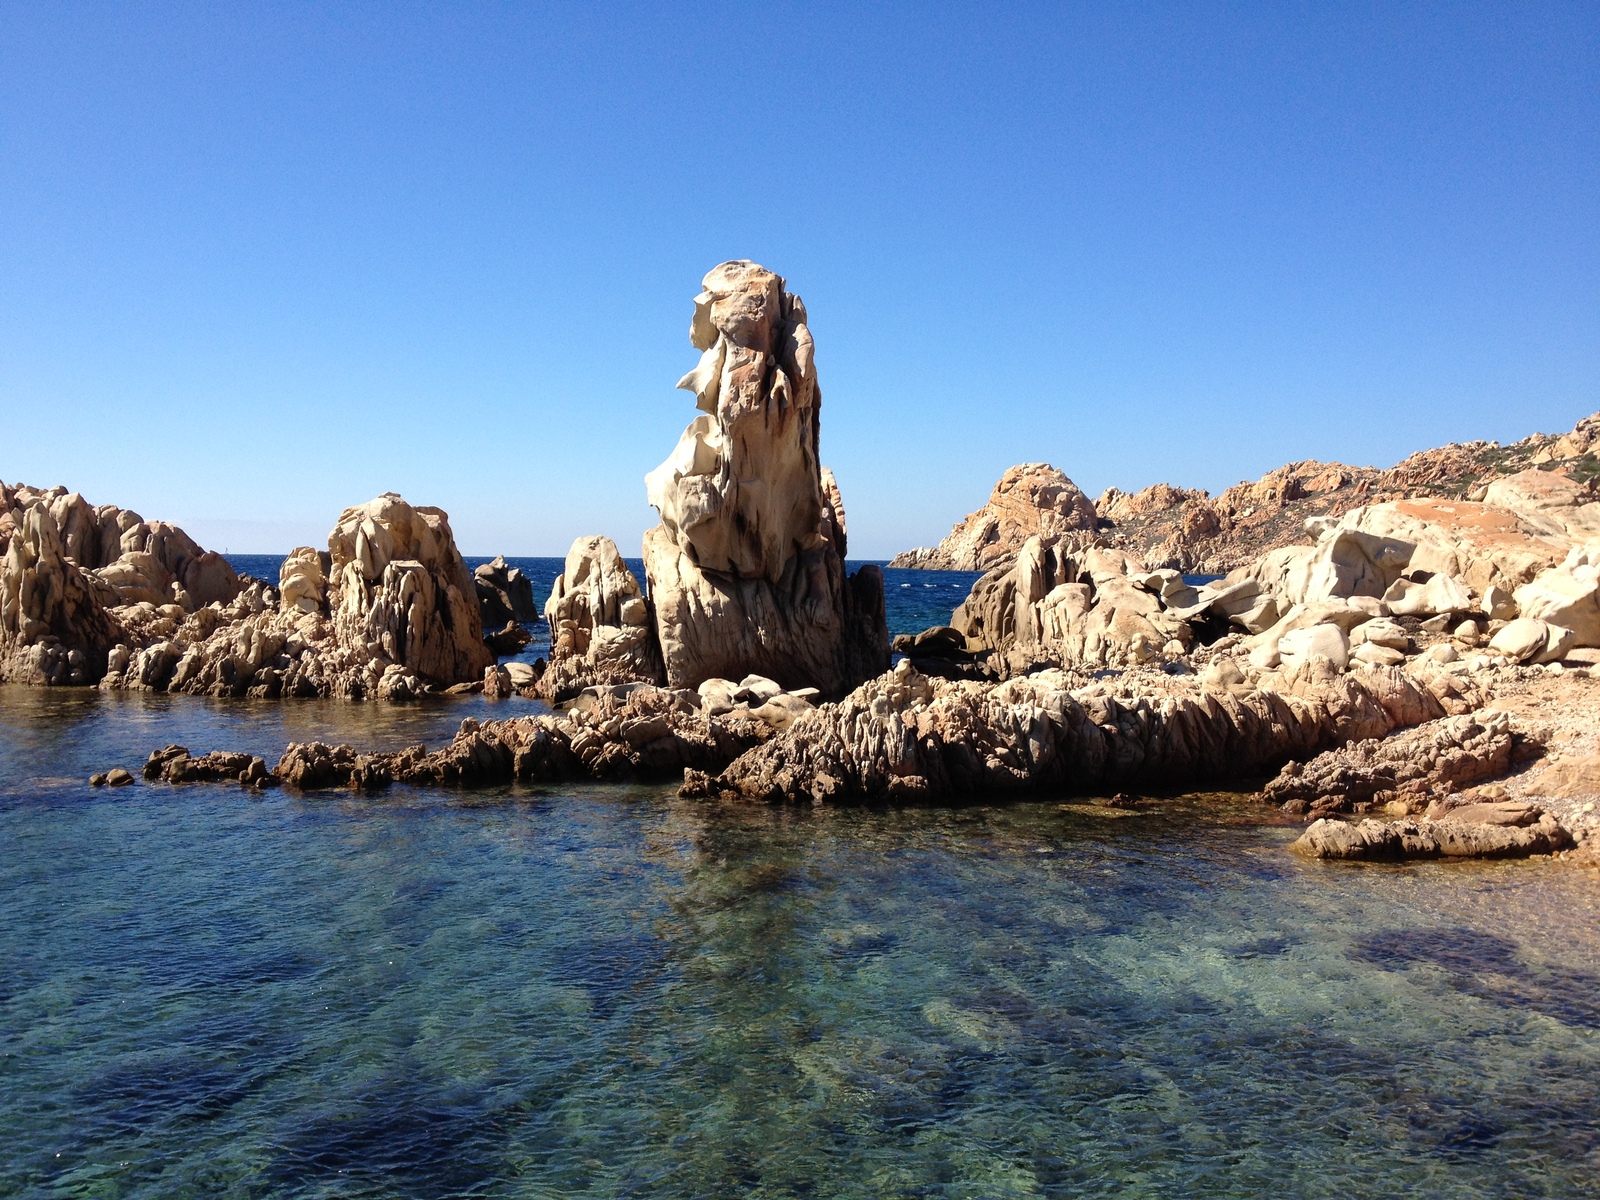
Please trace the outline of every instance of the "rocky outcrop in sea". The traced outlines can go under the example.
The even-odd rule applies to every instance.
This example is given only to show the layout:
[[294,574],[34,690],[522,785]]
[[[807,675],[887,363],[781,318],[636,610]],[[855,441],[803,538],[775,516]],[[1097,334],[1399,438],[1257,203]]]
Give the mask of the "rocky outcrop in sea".
[[779,276],[750,261],[724,262],[705,276],[695,303],[689,339],[702,358],[677,386],[692,393],[701,414],[690,423],[670,457],[646,477],[646,492],[662,521],[645,535],[643,555],[649,594],[628,571],[608,538],[584,538],[575,543],[547,608],[552,628],[552,655],[540,692],[550,698],[568,697],[587,685],[635,681],[692,690],[707,680],[730,680],[755,675],[837,696],[889,666],[889,651],[881,572],[874,565],[846,574],[847,529],[840,488],[820,459],[820,394],[805,306]]
[[480,678],[495,656],[485,644],[477,592],[442,509],[411,506],[392,492],[342,513],[324,551],[299,546],[285,558],[277,585],[238,576],[220,555],[202,550],[178,528],[109,506],[93,509],[74,492],[0,487],[6,552],[0,560],[0,682],[97,685],[103,688],[276,698],[282,696],[407,699]]

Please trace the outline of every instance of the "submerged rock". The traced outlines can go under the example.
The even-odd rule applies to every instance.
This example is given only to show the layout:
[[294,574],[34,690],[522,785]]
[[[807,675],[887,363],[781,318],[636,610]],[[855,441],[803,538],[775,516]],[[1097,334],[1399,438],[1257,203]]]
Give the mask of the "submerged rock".
[[198,757],[192,757],[186,747],[169,745],[151,753],[143,769],[145,779],[174,783],[187,783],[229,781],[257,787],[275,784],[278,780],[267,768],[264,760],[244,752],[230,751],[213,751]]

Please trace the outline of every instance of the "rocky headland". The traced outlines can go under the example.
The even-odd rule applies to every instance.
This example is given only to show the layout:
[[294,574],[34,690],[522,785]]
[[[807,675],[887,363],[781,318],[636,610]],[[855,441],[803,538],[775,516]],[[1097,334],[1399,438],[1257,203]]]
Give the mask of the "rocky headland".
[[1535,467],[1561,470],[1585,486],[1600,477],[1600,413],[1579,421],[1573,430],[1559,435],[1534,434],[1509,446],[1482,440],[1422,450],[1386,470],[1310,460],[1282,465],[1254,482],[1244,481],[1212,497],[1206,491],[1159,483],[1131,493],[1109,487],[1092,505],[1064,474],[1044,464],[1026,464],[1008,469],[984,506],[963,519],[937,547],[904,551],[889,562],[891,567],[978,571],[1009,565],[1031,535],[1053,536],[1074,529],[1098,531],[1106,545],[1130,551],[1148,565],[1193,574],[1224,574],[1271,550],[1301,541],[1305,522],[1314,517],[1340,517],[1358,507],[1404,499],[1479,499],[1493,480]]

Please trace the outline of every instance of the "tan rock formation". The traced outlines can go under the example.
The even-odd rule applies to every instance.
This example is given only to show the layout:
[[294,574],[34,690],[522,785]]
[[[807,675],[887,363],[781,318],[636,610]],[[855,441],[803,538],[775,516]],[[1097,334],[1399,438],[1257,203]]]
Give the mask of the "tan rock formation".
[[839,802],[922,800],[1040,789],[1107,793],[1123,786],[1156,785],[1246,774],[1285,754],[1308,756],[1325,747],[1441,717],[1457,698],[1401,671],[1372,669],[1287,691],[1217,689],[1192,676],[1172,677],[1151,670],[1085,686],[1064,671],[1042,671],[997,685],[926,678],[902,663],[893,671],[861,686],[845,700],[804,714],[770,741],[746,753],[715,778],[690,780],[691,791],[772,801]]
[[894,557],[889,566],[939,570],[986,571],[1010,566],[1029,538],[1037,536],[1052,540],[1077,532],[1092,532],[1096,526],[1095,505],[1065,474],[1046,463],[1026,463],[1008,469],[999,480],[985,505],[959,522],[936,548],[915,550]]
[[[1316,820],[1291,847],[1294,852],[1315,858],[1341,860],[1397,860],[1442,857],[1489,858],[1515,858],[1552,854],[1573,845],[1571,836],[1551,814],[1536,806],[1516,804],[1499,813],[1471,814],[1439,820],[1404,820],[1388,823],[1369,818],[1355,825],[1324,817]],[[1480,814],[1496,818],[1476,820]]]
[[1011,568],[992,571],[975,583],[971,594],[953,614],[951,624],[966,640],[996,653],[992,660],[1003,676],[1021,673],[1036,665],[1049,664],[1085,669],[1130,665],[1157,660],[1174,640],[1183,651],[1194,641],[1188,620],[1169,611],[1168,602],[1193,603],[1195,595],[1175,572],[1152,573],[1122,551],[1034,536],[1026,541]]
[[540,692],[551,700],[562,700],[586,686],[641,681],[664,683],[665,673],[651,626],[650,609],[642,589],[611,540],[603,537],[577,538],[566,557],[563,573],[555,580],[545,608],[551,631],[551,658],[540,683]]
[[1364,740],[1331,750],[1304,762],[1289,762],[1258,796],[1294,814],[1308,814],[1316,818],[1340,812],[1365,811],[1373,805],[1392,805],[1400,815],[1424,812],[1431,802],[1484,780],[1500,778],[1510,771],[1515,757],[1535,758],[1539,745],[1513,726],[1504,712],[1480,712],[1442,719],[1380,739]]
[[[1272,550],[1300,542],[1308,519],[1339,518],[1354,509],[1387,501],[1471,499],[1516,511],[1546,531],[1581,541],[1600,535],[1595,482],[1600,476],[1600,414],[1594,414],[1560,437],[1537,434],[1509,446],[1481,440],[1421,451],[1386,470],[1311,460],[1287,464],[1254,481],[1244,481],[1215,496],[1160,482],[1131,495],[1111,487],[1095,505],[1100,530],[1114,544],[1153,566],[1206,574],[1225,574]],[[891,561],[897,567],[953,568],[955,560],[941,549],[909,551]],[[971,563],[962,569],[987,570],[992,564]],[[1010,548],[1014,554],[1028,534],[1024,532]]]
[[495,658],[483,643],[483,630],[473,579],[456,547],[446,513],[434,507],[414,508],[393,492],[344,511],[329,538],[330,578],[336,601],[332,614],[339,645],[400,668],[426,681],[446,685],[478,679]]
[[73,492],[0,488],[5,554],[0,560],[0,679],[226,695],[328,695],[401,699],[481,676],[494,657],[483,643],[476,594],[442,511],[413,507],[392,493],[343,514],[325,553],[298,547],[282,564],[281,594],[262,581],[243,583],[219,555],[202,550],[178,528],[109,505],[94,509]]
[[0,498],[8,503],[4,531],[9,530],[0,564],[0,681],[43,684],[81,684],[95,682],[105,671],[108,654],[121,630],[94,594],[92,582],[68,555],[58,519],[59,506],[22,499],[8,489]]
[[812,686],[836,694],[888,664],[881,573],[872,566],[845,577],[846,529],[838,488],[818,458],[820,395],[804,305],[779,276],[751,262],[723,263],[705,276],[691,325],[690,340],[703,357],[678,386],[693,392],[702,415],[690,424],[673,455],[646,478],[647,496],[662,518],[644,541],[645,567],[667,679],[674,687],[692,687],[711,677],[769,676],[787,687]]

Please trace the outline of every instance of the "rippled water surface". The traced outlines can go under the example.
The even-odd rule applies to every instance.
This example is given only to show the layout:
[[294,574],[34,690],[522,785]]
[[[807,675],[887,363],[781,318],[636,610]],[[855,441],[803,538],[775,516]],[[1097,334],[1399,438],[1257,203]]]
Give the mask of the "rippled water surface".
[[89,790],[84,777],[170,741],[275,754],[289,738],[436,744],[485,701],[407,708],[0,689],[0,1195],[11,1197],[362,1196],[445,1197],[1583,1196],[1600,1186],[1600,981],[1595,874],[1534,864],[1345,868],[1299,862],[1284,851],[1294,832],[1229,796],[1167,798],[1120,818],[1072,800],[927,811],[780,811],[679,801],[668,787],[515,788],[489,792],[310,798],[201,785]]

